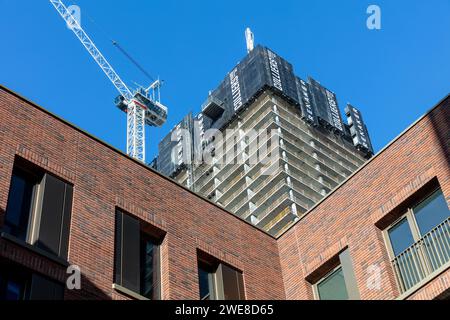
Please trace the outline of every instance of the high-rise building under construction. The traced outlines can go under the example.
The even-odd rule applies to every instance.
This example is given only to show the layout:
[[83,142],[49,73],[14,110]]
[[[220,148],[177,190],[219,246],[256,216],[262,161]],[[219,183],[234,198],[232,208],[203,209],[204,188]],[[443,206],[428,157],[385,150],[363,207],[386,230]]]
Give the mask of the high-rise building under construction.
[[345,109],[347,123],[343,122],[335,94],[310,77],[306,82],[295,75],[291,64],[267,48],[258,45],[229,73],[216,90],[211,92],[198,115],[189,114],[159,143],[159,153],[151,165],[164,174],[224,207],[236,215],[275,236],[279,235],[362,165],[373,153],[368,131],[360,112],[349,103]]

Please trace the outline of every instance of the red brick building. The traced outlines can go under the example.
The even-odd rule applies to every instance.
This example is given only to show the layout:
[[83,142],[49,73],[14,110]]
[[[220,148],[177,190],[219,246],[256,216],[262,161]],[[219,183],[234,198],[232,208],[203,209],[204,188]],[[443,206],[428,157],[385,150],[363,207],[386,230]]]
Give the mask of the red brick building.
[[[2,232],[0,240],[0,298],[126,299],[134,298],[189,299],[312,299],[317,298],[384,299],[423,299],[448,298],[450,291],[450,224],[449,220],[450,182],[450,95],[443,100],[319,203],[291,228],[276,239],[77,128],[6,88],[0,87],[0,225]],[[81,273],[81,290],[70,290],[65,286],[69,264],[79,266]]]

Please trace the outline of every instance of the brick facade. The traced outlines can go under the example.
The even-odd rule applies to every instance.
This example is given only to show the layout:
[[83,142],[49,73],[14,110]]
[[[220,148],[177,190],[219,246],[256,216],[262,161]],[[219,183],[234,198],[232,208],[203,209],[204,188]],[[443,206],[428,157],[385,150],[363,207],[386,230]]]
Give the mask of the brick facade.
[[[66,122],[2,87],[0,93],[0,227],[4,218],[13,166],[16,157],[22,158],[74,185],[73,202],[69,246],[69,263],[80,266],[83,275],[81,291],[66,290],[66,299],[128,299],[112,287],[114,263],[114,212],[119,208],[164,231],[166,235],[161,246],[162,299],[197,299],[199,295],[197,272],[197,250],[205,252],[243,272],[246,299],[313,299],[310,281],[325,268],[330,260],[344,249],[348,248],[352,257],[354,270],[362,299],[393,299],[399,296],[380,227],[395,216],[395,209],[430,181],[437,179],[446,199],[450,204],[450,174],[449,145],[450,97],[414,125],[337,189],[277,240],[215,205]],[[3,238],[0,241],[0,256],[34,270],[55,280],[64,281],[66,267],[31,250]],[[426,299],[440,296],[449,288],[448,271],[435,278],[407,298]],[[368,268],[374,264],[381,268],[381,289],[367,289]]]
[[[450,161],[449,157],[450,125],[450,98],[446,98],[442,103],[424,118],[420,120],[337,189],[278,240],[287,299],[312,299],[311,285],[305,280],[311,272],[319,268],[345,247],[349,248],[353,261],[353,265],[362,299],[394,299],[399,295],[379,222],[389,217],[400,205],[433,178],[437,179],[448,203],[450,203]],[[370,289],[366,285],[371,273],[371,266],[378,266],[381,271],[381,286],[378,290]],[[427,298],[434,297],[427,294]]]

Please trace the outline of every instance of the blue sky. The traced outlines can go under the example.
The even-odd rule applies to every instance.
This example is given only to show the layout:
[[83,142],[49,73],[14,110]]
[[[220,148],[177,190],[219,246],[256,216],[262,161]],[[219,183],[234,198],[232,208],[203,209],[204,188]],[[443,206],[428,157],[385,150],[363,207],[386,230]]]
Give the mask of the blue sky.
[[[139,0],[117,1],[94,0],[65,1],[66,5],[75,4],[81,6],[83,26],[127,84],[135,82],[147,84],[146,78],[110,44],[108,37],[118,40],[153,76],[160,76],[165,82],[161,101],[169,107],[169,120],[162,128],[147,130],[147,161],[156,154],[158,141],[189,111],[198,112],[207,95],[246,53],[244,30],[248,25],[255,33],[256,43],[267,46],[292,63],[298,76],[305,78],[310,75],[337,94],[341,109],[349,102],[361,109],[367,123],[375,149],[379,150],[437,102],[450,92],[450,0],[421,1],[417,0],[341,0],[244,1],[234,0],[221,1]],[[121,150],[125,150],[126,117],[112,104],[117,92],[47,0],[0,0],[1,15],[0,26],[2,38],[0,54],[0,83],[10,88]],[[382,11],[382,30],[368,30],[366,26],[366,9],[371,4],[378,4]]]

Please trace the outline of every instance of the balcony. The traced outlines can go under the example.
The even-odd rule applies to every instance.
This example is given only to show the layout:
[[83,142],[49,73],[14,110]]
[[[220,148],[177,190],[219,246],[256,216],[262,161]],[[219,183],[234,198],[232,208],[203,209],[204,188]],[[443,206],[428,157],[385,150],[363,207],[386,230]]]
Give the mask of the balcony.
[[[264,231],[268,232],[276,225],[281,221],[287,217],[291,219],[293,222],[293,216],[291,207],[287,207],[283,210],[266,225],[263,228]],[[292,217],[289,216],[291,215]]]
[[[258,199],[262,197],[266,192],[265,190],[270,188],[273,181],[277,181],[280,177],[284,179],[286,175],[283,169],[281,167],[275,172],[271,175],[270,181],[263,179],[263,175],[265,171],[262,167],[258,172],[256,176],[254,176],[254,180],[248,185],[248,189],[252,190],[254,195],[246,198],[246,201],[233,207],[230,211],[233,212],[239,216],[248,217],[250,213],[250,209],[248,205],[244,206],[247,202],[252,201],[253,202]],[[260,192],[264,189],[264,193]]]
[[225,110],[223,102],[215,97],[211,95],[210,95],[207,100],[202,106],[202,113],[214,120],[216,120],[221,117]]
[[[358,168],[359,166],[365,162],[357,156],[353,154],[353,151],[344,147],[339,143],[327,137],[320,133],[320,131],[316,130],[312,133],[310,128],[303,126],[298,125],[303,122],[299,119],[298,115],[295,115],[288,111],[280,109],[281,126],[284,128],[289,127],[294,131],[296,136],[302,137],[305,139],[309,139],[313,138],[317,143],[316,148],[323,147],[319,149],[326,154],[330,157],[337,159],[337,163],[341,159],[347,163],[346,167],[347,166]],[[355,171],[354,170],[350,168],[351,171]]]
[[276,200],[273,202],[260,213],[257,216],[260,221],[259,220],[258,226],[262,229],[271,221],[278,216],[280,212],[293,203],[294,202],[290,199],[289,194],[286,193],[286,194],[280,197]]
[[[244,183],[244,187],[246,186],[246,182],[242,179],[247,176],[249,177],[253,177],[253,181],[257,180],[252,176],[252,172],[259,172],[255,170],[259,168],[261,173],[266,172],[271,172],[270,169],[273,169],[273,166],[279,166],[278,160],[276,162],[272,164],[267,168],[263,167],[264,163],[261,162],[255,165],[251,166],[248,172],[243,171],[239,174],[237,178],[236,178],[230,182],[224,183],[224,182],[229,180],[224,179],[217,187],[222,193],[222,195],[219,200],[222,199],[232,199],[227,202],[225,206],[229,205],[233,201],[235,196],[236,196],[236,192],[229,196],[228,192],[235,189],[239,184]],[[275,152],[279,150],[277,145],[273,147],[271,146],[269,151],[266,153],[271,155]],[[253,157],[253,156],[259,152],[260,148],[257,149],[249,158]],[[232,171],[232,175],[240,171],[234,170],[236,171]],[[226,189],[220,189],[220,188],[225,186],[226,184]],[[262,174],[257,173],[258,177]]]
[[404,293],[415,286],[419,283],[444,267],[450,262],[450,218],[449,218],[433,229],[419,240],[396,257],[392,262],[395,274],[401,293]]

